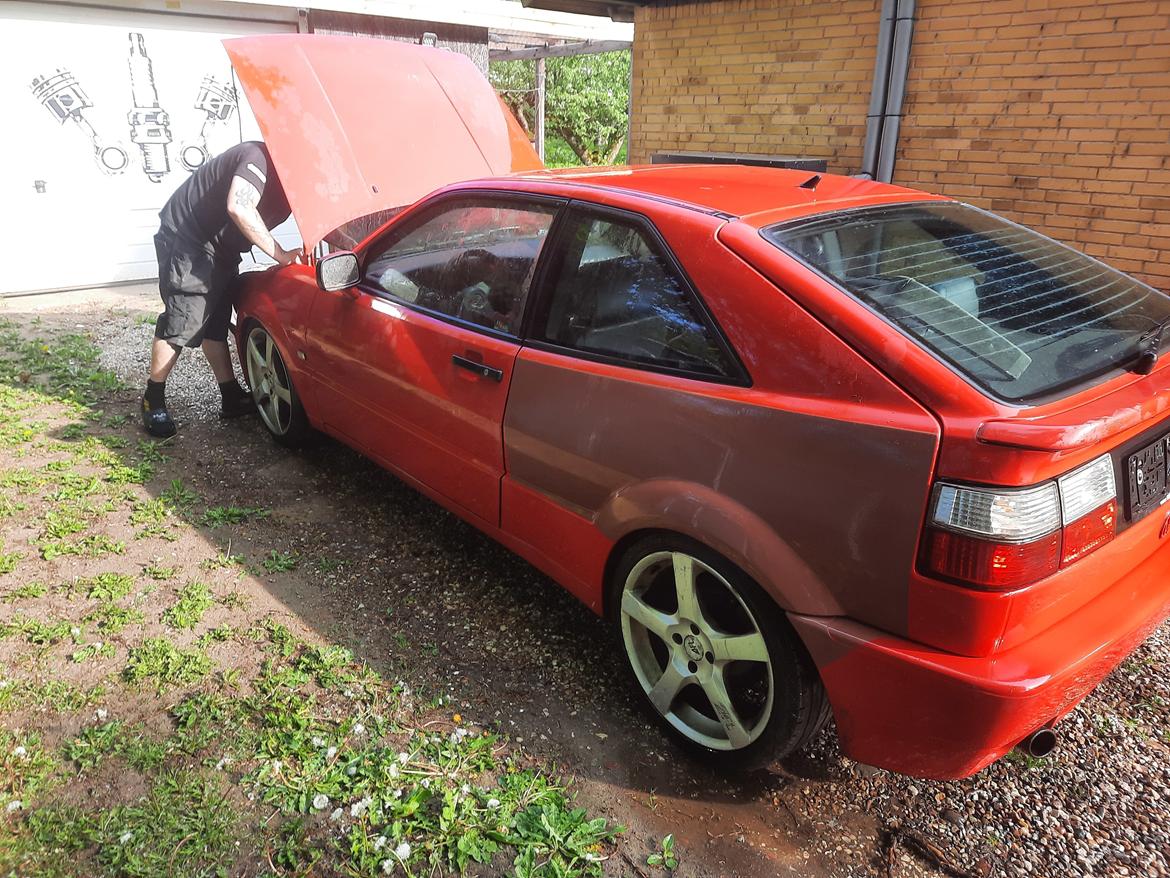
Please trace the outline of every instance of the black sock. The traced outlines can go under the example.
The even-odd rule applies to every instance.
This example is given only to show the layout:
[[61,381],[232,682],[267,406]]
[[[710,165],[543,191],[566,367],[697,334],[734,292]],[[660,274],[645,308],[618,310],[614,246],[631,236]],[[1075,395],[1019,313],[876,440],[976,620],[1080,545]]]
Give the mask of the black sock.
[[247,394],[235,378],[228,381],[219,383],[222,399],[227,400],[247,396]]
[[158,382],[148,379],[144,396],[150,408],[161,408],[165,407],[165,381]]

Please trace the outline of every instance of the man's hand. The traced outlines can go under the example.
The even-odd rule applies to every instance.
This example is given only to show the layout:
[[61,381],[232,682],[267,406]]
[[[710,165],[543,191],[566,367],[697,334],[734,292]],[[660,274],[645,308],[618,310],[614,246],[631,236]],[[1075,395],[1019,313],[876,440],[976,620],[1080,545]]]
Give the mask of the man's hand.
[[284,266],[296,263],[301,261],[302,251],[298,250],[287,250],[277,243],[274,242],[276,252],[271,255],[279,265]]

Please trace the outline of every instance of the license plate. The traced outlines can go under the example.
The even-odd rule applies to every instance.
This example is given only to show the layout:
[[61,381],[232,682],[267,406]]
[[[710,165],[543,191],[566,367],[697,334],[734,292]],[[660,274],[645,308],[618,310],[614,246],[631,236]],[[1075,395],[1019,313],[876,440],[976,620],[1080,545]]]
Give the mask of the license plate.
[[1167,455],[1170,438],[1164,437],[1146,448],[1130,456],[1127,462],[1129,489],[1129,513],[1132,520],[1140,518],[1161,504],[1167,494]]

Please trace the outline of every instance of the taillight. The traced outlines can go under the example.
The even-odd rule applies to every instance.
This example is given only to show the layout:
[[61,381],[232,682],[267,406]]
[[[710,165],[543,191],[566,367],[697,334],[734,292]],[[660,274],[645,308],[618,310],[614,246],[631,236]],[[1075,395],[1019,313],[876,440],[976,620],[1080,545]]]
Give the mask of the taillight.
[[1116,529],[1116,490],[1112,459],[1107,454],[1057,480],[1026,489],[1002,489],[940,484],[936,487],[923,560],[932,573],[987,589],[1006,590],[1034,583],[1094,551],[1114,537]]

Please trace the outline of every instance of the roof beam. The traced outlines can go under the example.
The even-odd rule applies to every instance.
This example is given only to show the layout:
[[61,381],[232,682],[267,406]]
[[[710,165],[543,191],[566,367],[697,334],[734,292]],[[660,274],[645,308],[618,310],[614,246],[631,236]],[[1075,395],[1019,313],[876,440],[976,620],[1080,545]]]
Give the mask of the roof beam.
[[498,49],[489,51],[489,61],[529,60],[553,57],[566,57],[615,51],[629,49],[632,45],[631,41],[615,40],[588,40],[579,42],[565,43],[519,49]]

